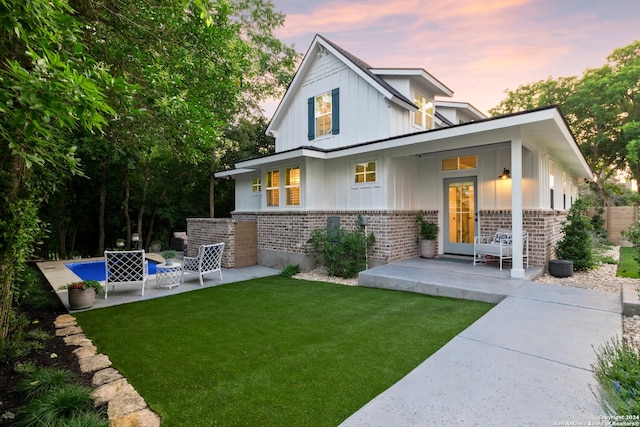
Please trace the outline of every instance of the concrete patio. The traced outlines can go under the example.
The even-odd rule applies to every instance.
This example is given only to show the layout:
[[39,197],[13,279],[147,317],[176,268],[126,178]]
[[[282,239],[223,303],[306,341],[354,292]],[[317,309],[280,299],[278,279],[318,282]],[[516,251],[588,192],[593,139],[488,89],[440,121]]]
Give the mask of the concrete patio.
[[[183,283],[171,288],[158,288],[155,275],[150,275],[147,284],[144,295],[142,297],[140,285],[116,285],[116,289],[112,292],[110,288],[107,300],[101,295],[97,296],[94,304],[90,309],[95,309],[173,295],[219,285],[279,274],[279,270],[269,268],[255,265],[257,266],[234,269],[222,269],[223,280],[221,281],[217,272],[204,276],[204,287],[200,286],[198,275],[194,274],[185,275]],[[57,290],[61,286],[81,279],[63,264],[78,260],[67,260],[65,261],[52,261],[36,263],[67,309],[69,309],[67,290]],[[160,263],[165,261],[160,254],[154,253],[146,253],[147,259]],[[79,261],[101,260],[104,258],[87,258]],[[181,263],[181,256],[177,256],[176,261]]]

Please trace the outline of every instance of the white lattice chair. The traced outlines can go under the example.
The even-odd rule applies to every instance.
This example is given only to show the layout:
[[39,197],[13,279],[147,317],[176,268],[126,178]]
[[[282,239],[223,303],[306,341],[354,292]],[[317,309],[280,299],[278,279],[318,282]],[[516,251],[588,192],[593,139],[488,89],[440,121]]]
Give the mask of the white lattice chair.
[[203,275],[211,273],[218,272],[220,276],[220,280],[223,280],[221,269],[221,261],[225,243],[215,243],[217,244],[202,245],[200,246],[196,257],[184,257],[183,259],[182,272],[180,282],[182,283],[184,274],[198,273],[201,286],[204,286],[203,281]]
[[144,296],[144,291],[147,284],[148,276],[148,262],[145,258],[145,250],[133,250],[131,251],[104,251],[106,276],[105,283],[105,299],[107,299],[109,285],[112,285],[112,292],[117,284],[141,284],[141,295]]
[[[510,229],[498,229],[494,235],[476,236],[474,240],[474,266],[479,262],[486,261],[487,257],[498,258],[501,272],[504,260],[509,260],[513,258],[512,233]],[[523,258],[526,262],[526,268],[529,268],[529,243],[528,234],[525,229],[523,232]]]

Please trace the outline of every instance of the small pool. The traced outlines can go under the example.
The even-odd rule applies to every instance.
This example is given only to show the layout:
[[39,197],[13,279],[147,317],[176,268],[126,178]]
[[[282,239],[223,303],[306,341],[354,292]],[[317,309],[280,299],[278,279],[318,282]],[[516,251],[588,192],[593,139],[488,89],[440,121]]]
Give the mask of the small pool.
[[[95,261],[85,261],[81,262],[65,263],[65,266],[75,273],[81,280],[90,280],[105,281],[105,260],[97,260]],[[149,261],[148,264],[149,270],[149,274],[156,274],[156,263]]]

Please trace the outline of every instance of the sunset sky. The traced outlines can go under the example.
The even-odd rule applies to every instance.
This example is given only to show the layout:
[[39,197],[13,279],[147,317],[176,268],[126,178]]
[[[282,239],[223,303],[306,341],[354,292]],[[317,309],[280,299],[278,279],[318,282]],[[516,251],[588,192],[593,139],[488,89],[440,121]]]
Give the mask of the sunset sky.
[[[497,105],[505,96],[505,90],[544,79],[580,75],[587,69],[600,67],[606,63],[606,57],[616,48],[625,46],[640,38],[640,0],[430,0],[319,0],[307,2],[300,0],[274,0],[275,9],[287,15],[285,26],[277,30],[276,36],[302,53],[306,52],[315,34],[319,33],[374,67],[417,67],[425,69],[454,91],[453,100],[469,102],[483,112]],[[276,105],[265,107],[269,119]]]

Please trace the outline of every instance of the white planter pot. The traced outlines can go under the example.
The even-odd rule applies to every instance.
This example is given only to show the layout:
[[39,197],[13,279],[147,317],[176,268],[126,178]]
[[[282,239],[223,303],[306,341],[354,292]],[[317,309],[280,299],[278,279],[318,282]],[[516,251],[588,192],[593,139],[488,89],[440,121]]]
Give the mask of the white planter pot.
[[421,240],[420,243],[420,256],[423,258],[434,258],[435,256],[436,243],[435,240]]

